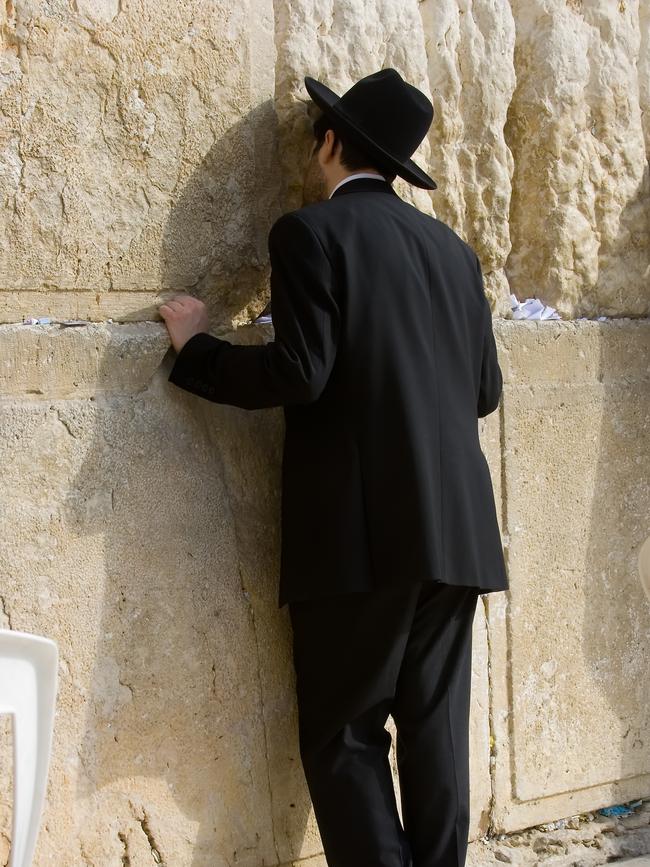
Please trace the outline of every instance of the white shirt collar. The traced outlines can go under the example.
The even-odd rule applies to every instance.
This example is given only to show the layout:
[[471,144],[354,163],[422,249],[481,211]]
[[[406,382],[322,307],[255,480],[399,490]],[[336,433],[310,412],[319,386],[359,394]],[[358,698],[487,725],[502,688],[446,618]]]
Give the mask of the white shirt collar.
[[330,194],[331,195],[327,198],[331,198],[335,191],[341,186],[347,182],[354,179],[361,178],[373,178],[380,179],[386,181],[385,177],[378,173],[372,173],[362,172],[360,173],[355,173],[347,176],[340,181],[334,188]]

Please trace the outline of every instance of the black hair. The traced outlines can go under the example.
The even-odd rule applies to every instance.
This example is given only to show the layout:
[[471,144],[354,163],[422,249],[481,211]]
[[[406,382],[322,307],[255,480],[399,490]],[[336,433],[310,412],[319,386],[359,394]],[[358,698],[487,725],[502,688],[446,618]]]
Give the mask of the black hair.
[[340,159],[342,164],[351,171],[358,170],[368,167],[373,167],[386,178],[389,183],[393,182],[396,176],[395,171],[391,168],[382,167],[375,158],[367,153],[354,142],[346,132],[341,130],[325,113],[321,113],[313,123],[313,131],[316,142],[315,146],[318,150],[323,144],[327,130],[332,129],[335,135],[335,147],[337,139],[341,144],[341,150]]

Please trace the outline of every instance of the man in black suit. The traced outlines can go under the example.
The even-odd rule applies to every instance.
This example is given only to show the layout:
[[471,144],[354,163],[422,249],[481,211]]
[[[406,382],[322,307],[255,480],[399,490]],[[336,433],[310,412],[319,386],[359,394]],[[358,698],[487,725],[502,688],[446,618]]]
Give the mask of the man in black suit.
[[[477,419],[497,409],[503,384],[478,256],[447,226],[401,199],[390,184],[396,175],[429,190],[437,185],[410,157],[425,136],[434,114],[429,99],[390,68],[362,78],[341,97],[313,78],[305,78],[306,89],[322,113],[315,125],[315,154],[328,197],[280,216],[269,233],[274,340],[262,346],[239,346],[209,334],[205,308],[198,299],[182,295],[159,307],[178,355],[168,380],[203,398],[248,409],[283,406],[286,423],[282,468],[280,606],[288,603],[292,626],[301,758],[329,867],[461,867],[465,864],[469,821],[469,720],[472,624],[479,594],[509,589],[489,468],[479,443]],[[389,713],[395,721],[403,826],[399,818],[387,755],[391,740],[385,725]]]

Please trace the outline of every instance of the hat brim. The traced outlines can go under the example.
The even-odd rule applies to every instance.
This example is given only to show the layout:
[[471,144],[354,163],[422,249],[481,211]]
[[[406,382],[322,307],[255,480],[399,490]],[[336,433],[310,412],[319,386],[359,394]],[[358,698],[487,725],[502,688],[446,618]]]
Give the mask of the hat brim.
[[336,93],[322,83],[307,75],[304,79],[305,86],[311,98],[318,107],[342,127],[371,155],[376,155],[385,168],[393,167],[396,174],[418,187],[432,190],[437,188],[436,182],[427,174],[410,158],[404,161],[399,160],[366,135],[337,105],[340,98]]

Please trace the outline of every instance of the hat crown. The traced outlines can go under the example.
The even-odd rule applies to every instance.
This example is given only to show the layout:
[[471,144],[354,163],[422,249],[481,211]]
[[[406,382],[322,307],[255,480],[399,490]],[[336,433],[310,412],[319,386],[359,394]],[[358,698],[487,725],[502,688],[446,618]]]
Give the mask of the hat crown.
[[386,68],[362,78],[343,94],[335,104],[338,112],[354,121],[357,127],[388,151],[401,160],[408,158],[416,149],[428,131],[433,117],[433,107],[426,95],[404,80],[396,69]]

